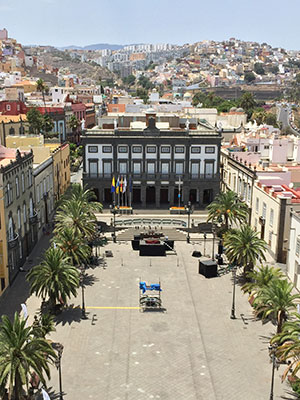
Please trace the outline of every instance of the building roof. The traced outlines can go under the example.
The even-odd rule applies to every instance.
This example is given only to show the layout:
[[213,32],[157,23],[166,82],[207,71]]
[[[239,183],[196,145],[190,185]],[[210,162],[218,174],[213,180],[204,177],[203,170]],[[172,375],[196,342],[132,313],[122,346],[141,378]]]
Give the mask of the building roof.
[[27,121],[27,119],[26,114],[20,114],[18,115],[0,115],[0,123],[4,122],[5,123],[14,122]]

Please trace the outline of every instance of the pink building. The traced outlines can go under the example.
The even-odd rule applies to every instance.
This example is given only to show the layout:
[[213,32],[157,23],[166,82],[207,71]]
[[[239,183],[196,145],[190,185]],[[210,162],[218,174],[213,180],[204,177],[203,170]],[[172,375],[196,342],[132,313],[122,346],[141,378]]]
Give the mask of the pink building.
[[5,28],[1,30],[0,31],[0,40],[7,40],[8,38],[8,32]]

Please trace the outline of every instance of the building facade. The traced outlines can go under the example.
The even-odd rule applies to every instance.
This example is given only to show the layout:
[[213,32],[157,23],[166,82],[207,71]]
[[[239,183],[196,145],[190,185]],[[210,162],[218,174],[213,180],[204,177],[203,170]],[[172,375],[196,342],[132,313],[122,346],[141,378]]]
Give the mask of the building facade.
[[52,153],[53,165],[53,194],[55,201],[59,200],[59,199],[66,191],[70,184],[70,155],[69,144],[65,143],[54,149]]
[[36,210],[38,217],[38,239],[40,239],[43,234],[47,229],[48,224],[51,222],[54,208],[54,193],[53,189],[54,185],[53,180],[53,157],[48,157],[45,161],[34,167],[33,173],[35,185],[35,198]]
[[297,289],[300,289],[300,212],[291,211],[290,215],[290,219],[291,223],[290,226],[290,233],[288,254],[287,261],[287,273],[289,277]]
[[[37,214],[35,208],[34,194],[33,163],[33,152],[24,152],[22,155],[18,150],[6,149],[4,153],[5,158],[1,160],[0,169],[0,179],[4,194],[4,213],[5,217],[4,221],[6,229],[7,242],[8,278],[10,283],[14,280],[20,268],[23,264],[37,241]],[[8,152],[16,154],[14,156]]]
[[111,190],[112,178],[118,179],[122,178],[132,184],[127,189],[127,195],[118,202],[144,207],[151,206],[158,207],[183,205],[190,201],[197,207],[201,207],[210,203],[219,191],[220,183],[220,157],[221,133],[207,127],[195,126],[189,130],[189,123],[185,121],[186,125],[176,115],[166,116],[157,120],[155,112],[148,110],[142,119],[136,120],[127,119],[127,128],[124,115],[121,127],[117,126],[117,120],[111,125],[86,131],[81,137],[84,148],[84,163],[83,184],[94,190],[99,201],[107,205],[113,201]]

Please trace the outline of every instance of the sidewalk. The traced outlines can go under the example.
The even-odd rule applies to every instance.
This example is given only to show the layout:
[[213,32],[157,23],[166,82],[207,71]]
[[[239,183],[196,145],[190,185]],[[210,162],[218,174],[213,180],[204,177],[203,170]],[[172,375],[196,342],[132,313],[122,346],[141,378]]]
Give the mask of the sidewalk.
[[[42,258],[44,251],[49,247],[52,234],[50,235],[44,235],[35,246],[33,250],[28,257],[28,258],[23,267],[25,271],[23,272],[19,272],[17,276],[12,285],[8,287],[0,299],[0,315],[7,315],[10,317],[14,316],[15,311],[20,312],[21,310],[21,304],[26,302],[29,296],[29,286],[26,280],[26,271],[30,270],[33,266],[38,264]],[[40,304],[40,300],[37,299],[37,304]]]

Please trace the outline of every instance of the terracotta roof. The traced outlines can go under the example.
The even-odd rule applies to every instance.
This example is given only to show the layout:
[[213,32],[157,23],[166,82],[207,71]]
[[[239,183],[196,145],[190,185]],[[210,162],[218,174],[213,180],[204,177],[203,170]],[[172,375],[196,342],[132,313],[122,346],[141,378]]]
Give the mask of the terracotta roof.
[[0,115],[0,123],[5,122],[3,123],[16,122],[20,122],[21,120],[23,121],[27,121],[27,119],[26,114],[22,114],[18,115]]

